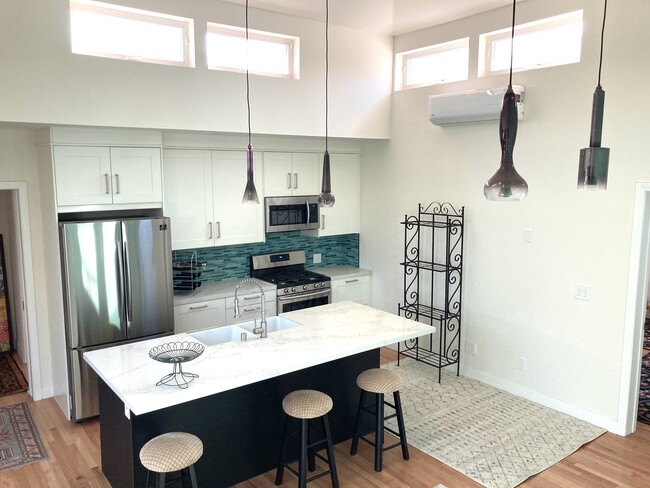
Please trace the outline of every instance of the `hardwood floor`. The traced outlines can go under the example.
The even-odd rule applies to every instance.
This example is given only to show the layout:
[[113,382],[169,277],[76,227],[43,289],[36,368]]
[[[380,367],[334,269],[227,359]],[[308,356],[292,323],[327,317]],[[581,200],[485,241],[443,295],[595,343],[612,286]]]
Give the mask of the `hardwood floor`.
[[[0,473],[0,488],[82,488],[111,487],[100,470],[99,423],[95,420],[78,424],[67,422],[53,398],[35,402],[25,393],[0,398],[0,407],[20,402],[28,403],[49,456],[46,461]],[[610,487],[643,488],[650,486],[650,425],[640,424],[635,433],[625,438],[608,432],[558,463],[520,485],[525,488],[545,488]],[[411,459],[403,462],[399,448],[384,453],[384,470],[377,474],[373,469],[372,447],[361,442],[357,456],[349,456],[349,441],[334,447],[341,488],[431,488],[439,484],[452,488],[478,488],[482,486],[415,448],[410,447]],[[274,488],[274,472],[269,472],[237,485],[236,488]],[[329,478],[322,478],[308,485],[314,488],[330,487]],[[382,362],[395,360],[394,351],[383,349]],[[296,486],[295,478],[286,472],[283,486]]]

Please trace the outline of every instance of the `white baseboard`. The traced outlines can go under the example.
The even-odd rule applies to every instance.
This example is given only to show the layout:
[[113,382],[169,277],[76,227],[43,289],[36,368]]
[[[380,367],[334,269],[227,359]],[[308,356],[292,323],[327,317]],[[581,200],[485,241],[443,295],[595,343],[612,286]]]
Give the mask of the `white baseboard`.
[[461,367],[461,375],[472,378],[512,394],[547,407],[572,416],[579,419],[602,428],[606,429],[610,432],[620,435],[625,435],[618,432],[619,428],[617,419],[608,418],[588,410],[571,405],[551,397],[547,396],[518,384],[500,379],[471,368]]

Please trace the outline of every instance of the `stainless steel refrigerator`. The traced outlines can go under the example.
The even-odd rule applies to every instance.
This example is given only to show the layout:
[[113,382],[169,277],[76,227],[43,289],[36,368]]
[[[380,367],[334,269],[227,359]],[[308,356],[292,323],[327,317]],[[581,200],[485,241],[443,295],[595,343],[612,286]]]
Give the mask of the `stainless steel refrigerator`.
[[59,223],[61,246],[69,380],[71,399],[71,419],[79,420],[98,415],[97,376],[82,358],[84,352],[174,333],[171,257],[170,219],[163,218],[110,220]]

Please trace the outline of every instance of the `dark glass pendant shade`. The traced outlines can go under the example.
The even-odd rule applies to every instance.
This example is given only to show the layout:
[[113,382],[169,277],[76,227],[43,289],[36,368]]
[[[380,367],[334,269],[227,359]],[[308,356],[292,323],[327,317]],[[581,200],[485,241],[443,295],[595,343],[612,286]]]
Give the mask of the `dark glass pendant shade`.
[[600,85],[598,85],[593,96],[591,129],[590,138],[590,147],[581,149],[577,183],[577,188],[583,190],[605,190],[607,187],[607,182],[610,150],[601,146],[602,131],[605,93]]
[[323,161],[323,166],[322,185],[321,192],[318,197],[318,202],[320,207],[330,207],[334,206],[335,202],[335,198],[331,190],[330,154],[326,149],[325,151]]
[[502,154],[500,166],[497,172],[484,184],[484,196],[491,201],[519,201],[524,199],[528,192],[528,186],[526,182],[517,172],[514,167],[513,154],[518,125],[518,113],[516,103],[516,96],[510,84],[504,96],[501,111],[499,129]]
[[247,181],[244,193],[242,200],[242,203],[259,203],[259,198],[256,189],[254,181],[253,160],[253,147],[249,144],[247,148]]

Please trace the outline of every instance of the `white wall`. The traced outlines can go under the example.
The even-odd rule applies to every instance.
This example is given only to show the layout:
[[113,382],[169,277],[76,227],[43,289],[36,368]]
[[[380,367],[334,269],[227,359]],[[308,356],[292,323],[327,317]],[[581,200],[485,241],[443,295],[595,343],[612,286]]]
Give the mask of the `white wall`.
[[[195,19],[197,68],[175,67],[71,54],[69,36],[69,0],[3,0],[0,21],[0,83],[3,88],[0,94],[0,121],[73,125],[193,130],[217,132],[246,132],[245,78],[243,74],[206,70],[204,48],[206,21],[244,26],[244,9],[240,6],[214,0],[196,0],[180,2],[173,0],[115,0],[111,2]],[[300,80],[287,80],[251,75],[252,130],[256,133],[319,136],[324,134],[324,92],[325,64],[324,23],[251,9],[249,19],[250,28],[298,36],[301,40]],[[387,138],[389,134],[392,44],[391,38],[331,25],[330,30],[330,135],[344,137]]]
[[[394,312],[402,294],[401,261],[404,229],[398,224],[405,214],[416,214],[418,202],[447,201],[466,208],[466,224],[463,287],[463,339],[477,343],[477,356],[464,355],[463,364],[465,372],[532,398],[541,399],[609,427],[626,412],[618,412],[623,334],[635,182],[650,180],[650,146],[646,143],[650,102],[643,89],[650,74],[650,66],[638,56],[650,42],[650,5],[643,0],[609,4],[602,79],[606,97],[603,145],[611,148],[608,191],[602,192],[577,192],[576,185],[579,149],[588,145],[592,94],[596,84],[602,4],[575,0],[528,0],[517,7],[517,23],[585,8],[582,63],[514,74],[513,82],[527,87],[526,119],[520,123],[514,156],[516,168],[529,184],[529,196],[521,203],[488,202],[483,195],[483,183],[497,170],[500,158],[497,122],[448,127],[435,127],[427,120],[427,98],[430,94],[479,87],[507,86],[507,75],[475,80],[465,82],[396,92],[393,99],[392,138],[389,143],[367,144],[363,155],[361,265],[374,270],[373,305]],[[478,34],[508,26],[511,17],[509,7],[394,39],[396,52],[471,35],[475,61]],[[575,284],[590,286],[590,301],[582,301],[573,298]],[[524,229],[532,229],[533,243],[524,243]],[[517,370],[518,357],[526,358],[526,371]]]

